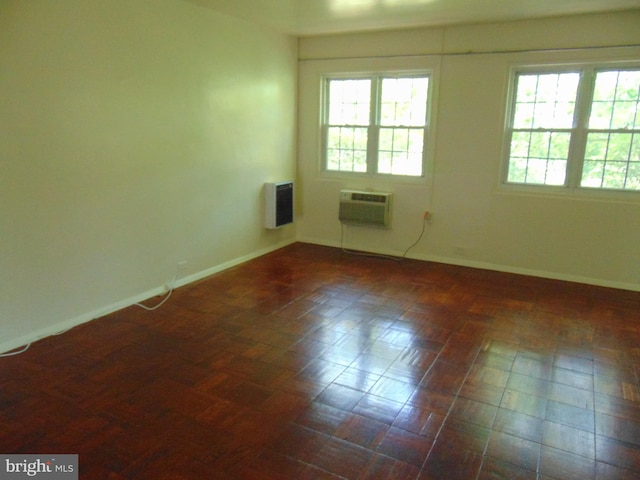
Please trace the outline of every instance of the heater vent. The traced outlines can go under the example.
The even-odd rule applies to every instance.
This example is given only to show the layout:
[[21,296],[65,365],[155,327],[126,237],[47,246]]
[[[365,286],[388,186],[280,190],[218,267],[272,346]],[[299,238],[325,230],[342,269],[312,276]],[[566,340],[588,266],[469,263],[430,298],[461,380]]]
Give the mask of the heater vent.
[[293,181],[285,181],[276,183],[266,183],[264,187],[265,201],[265,227],[271,229],[279,228],[288,224],[293,223],[294,219]]
[[382,228],[389,228],[391,220],[391,202],[392,194],[383,192],[372,192],[348,190],[342,190],[340,194],[339,219],[342,223],[350,225],[366,226]]

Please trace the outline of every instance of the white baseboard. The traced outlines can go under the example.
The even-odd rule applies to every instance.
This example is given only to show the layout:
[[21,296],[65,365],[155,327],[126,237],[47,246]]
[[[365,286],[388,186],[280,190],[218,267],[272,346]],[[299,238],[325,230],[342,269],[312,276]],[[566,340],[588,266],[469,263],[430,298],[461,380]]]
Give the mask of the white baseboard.
[[254,259],[275,251],[297,242],[294,240],[289,240],[272,246],[256,251],[244,256],[236,258],[227,262],[215,266],[188,276],[177,279],[176,282],[175,287],[180,287],[197,281],[225,270]]
[[[416,255],[409,253],[406,258],[467,267],[509,273],[584,284],[631,291],[640,292],[640,284],[620,282],[570,274],[541,270],[522,268],[514,266],[491,263],[460,258],[423,254]],[[310,238],[299,238],[298,242],[308,243],[331,247],[341,248],[340,242],[331,242]],[[404,252],[381,249],[377,249],[369,253],[400,257]],[[353,249],[352,245],[348,248]]]
[[[0,353],[8,352],[50,336],[59,334],[79,325],[99,318],[114,312],[156,296],[161,295],[167,292],[166,287],[162,285],[111,304],[58,323],[51,325],[23,336],[0,343]],[[219,272],[280,249],[295,242],[295,240],[290,240],[251,253],[231,260],[188,276],[176,280],[174,288],[180,287],[207,277]]]

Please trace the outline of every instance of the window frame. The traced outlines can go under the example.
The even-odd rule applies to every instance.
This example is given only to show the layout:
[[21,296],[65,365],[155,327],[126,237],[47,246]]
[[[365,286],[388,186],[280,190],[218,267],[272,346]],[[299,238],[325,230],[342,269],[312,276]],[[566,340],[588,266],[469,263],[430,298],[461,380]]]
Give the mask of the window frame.
[[[528,64],[513,65],[509,70],[509,78],[505,112],[505,124],[503,132],[503,149],[500,177],[500,185],[502,189],[534,193],[575,194],[625,198],[640,197],[640,190],[586,186],[581,185],[588,135],[590,131],[605,131],[613,133],[619,131],[615,129],[589,129],[589,123],[597,73],[611,71],[640,70],[640,61],[592,61],[576,63],[540,64],[536,65]],[[514,182],[508,180],[509,173],[512,135],[515,130],[514,125],[518,80],[519,75],[528,75],[561,74],[564,73],[579,73],[573,122],[571,129],[555,129],[570,132],[569,149],[566,167],[565,183],[561,185],[554,185]],[[634,128],[626,130],[631,133],[640,133],[640,130]],[[550,129],[543,129],[539,131],[547,131]]]
[[[387,178],[408,181],[419,181],[427,179],[432,146],[434,141],[433,115],[435,88],[435,72],[433,68],[422,68],[418,69],[380,70],[372,71],[327,73],[320,75],[321,87],[320,124],[320,156],[321,172],[326,175],[331,175],[351,177]],[[371,80],[369,122],[367,126],[367,146],[366,171],[362,172],[328,169],[328,130],[330,126],[329,121],[329,85],[332,80],[364,80]],[[386,78],[417,78],[428,77],[428,83],[426,111],[424,126],[418,127],[407,125],[390,127],[382,125],[380,116],[381,106],[381,90],[382,80]],[[409,175],[379,172],[379,133],[382,128],[418,128],[423,130],[423,144],[420,175]]]

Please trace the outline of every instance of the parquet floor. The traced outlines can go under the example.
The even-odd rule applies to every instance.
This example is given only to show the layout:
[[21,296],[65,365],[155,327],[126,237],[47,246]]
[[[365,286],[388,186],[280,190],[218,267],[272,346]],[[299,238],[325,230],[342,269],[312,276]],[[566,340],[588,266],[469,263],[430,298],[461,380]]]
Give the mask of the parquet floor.
[[636,293],[409,260],[401,262],[347,255],[333,248],[296,244],[178,290],[159,310],[148,312],[134,306],[36,343],[24,354],[0,359],[0,453],[78,453],[81,479],[412,479],[528,479],[640,479],[640,293]]

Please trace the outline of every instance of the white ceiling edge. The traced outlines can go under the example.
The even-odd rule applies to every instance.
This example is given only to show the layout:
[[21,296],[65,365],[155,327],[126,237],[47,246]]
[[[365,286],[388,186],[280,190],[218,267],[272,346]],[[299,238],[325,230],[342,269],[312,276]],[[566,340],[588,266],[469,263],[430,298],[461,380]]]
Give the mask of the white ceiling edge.
[[426,27],[437,27],[467,24],[490,23],[575,15],[604,13],[640,9],[640,0],[184,0],[220,13],[242,19],[286,34],[300,37],[344,33]]

